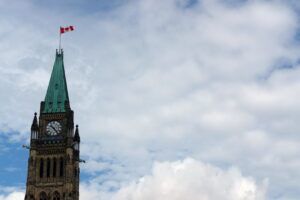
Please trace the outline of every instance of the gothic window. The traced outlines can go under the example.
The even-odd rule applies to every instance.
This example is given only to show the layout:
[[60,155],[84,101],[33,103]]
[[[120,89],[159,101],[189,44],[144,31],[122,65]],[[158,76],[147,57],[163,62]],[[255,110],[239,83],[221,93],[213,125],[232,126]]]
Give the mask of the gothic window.
[[77,170],[78,169],[74,168],[74,177],[77,177]]
[[53,160],[53,177],[56,177],[57,167],[57,161],[55,157]]
[[45,192],[41,192],[40,195],[39,200],[47,200],[47,196]]
[[49,157],[47,160],[47,176],[49,179],[50,175],[50,171],[51,163]]
[[56,191],[53,196],[53,200],[60,200],[60,194]]
[[63,158],[60,158],[60,177],[63,177],[64,175],[64,162]]
[[40,178],[43,178],[44,172],[44,161],[42,157],[40,160]]

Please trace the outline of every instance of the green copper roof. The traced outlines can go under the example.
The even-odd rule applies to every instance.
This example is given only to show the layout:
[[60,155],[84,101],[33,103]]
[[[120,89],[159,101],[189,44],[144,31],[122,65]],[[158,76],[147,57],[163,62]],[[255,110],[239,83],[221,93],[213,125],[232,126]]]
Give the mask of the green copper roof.
[[47,91],[45,99],[43,113],[50,113],[65,112],[66,110],[66,105],[68,104],[69,100],[67,85],[65,74],[63,59],[63,52],[62,51],[56,53],[56,57],[52,72]]

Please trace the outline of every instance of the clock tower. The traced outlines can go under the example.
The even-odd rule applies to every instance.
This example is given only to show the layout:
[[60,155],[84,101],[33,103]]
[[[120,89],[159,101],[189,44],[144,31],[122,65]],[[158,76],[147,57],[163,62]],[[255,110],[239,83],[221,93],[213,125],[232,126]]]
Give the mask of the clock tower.
[[79,167],[80,157],[80,148],[79,150],[80,140],[78,126],[74,126],[74,113],[70,106],[66,79],[65,74],[63,58],[63,50],[57,50],[54,64],[45,99],[41,103],[39,116],[35,112],[31,129],[31,134],[29,151],[27,182],[25,200],[79,200],[79,177],[80,171]]

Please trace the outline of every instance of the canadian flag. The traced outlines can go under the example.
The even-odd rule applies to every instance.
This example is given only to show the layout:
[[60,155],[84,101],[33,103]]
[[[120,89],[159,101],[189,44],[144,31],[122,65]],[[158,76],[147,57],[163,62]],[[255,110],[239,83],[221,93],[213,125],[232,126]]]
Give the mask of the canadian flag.
[[60,34],[67,33],[65,32],[73,31],[74,30],[74,26],[70,26],[66,27],[60,27]]

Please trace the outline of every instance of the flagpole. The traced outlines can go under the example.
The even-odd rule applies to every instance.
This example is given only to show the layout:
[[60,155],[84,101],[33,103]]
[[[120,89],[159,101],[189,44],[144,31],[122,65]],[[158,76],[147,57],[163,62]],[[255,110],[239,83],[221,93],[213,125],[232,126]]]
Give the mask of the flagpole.
[[62,34],[67,33],[65,32],[73,31],[74,30],[74,26],[70,26],[66,27],[60,27],[59,34],[59,53],[62,53],[61,40]]
[[61,30],[59,30],[59,53],[61,53]]

